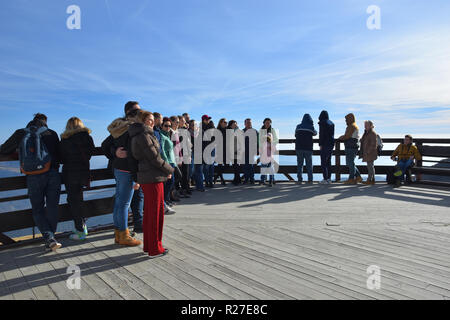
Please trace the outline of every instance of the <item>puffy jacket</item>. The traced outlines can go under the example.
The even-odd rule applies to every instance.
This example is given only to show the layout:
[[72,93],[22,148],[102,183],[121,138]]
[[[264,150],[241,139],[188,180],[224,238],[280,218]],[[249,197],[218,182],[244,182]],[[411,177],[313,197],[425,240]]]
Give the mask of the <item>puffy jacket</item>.
[[169,174],[173,174],[174,170],[170,164],[162,159],[160,152],[160,146],[157,139],[154,134],[153,129],[146,126],[140,123],[135,123],[130,125],[129,129],[130,142],[132,155],[138,162],[137,182],[140,184],[148,184],[153,183],[166,182]]
[[130,125],[134,122],[134,119],[118,118],[111,123],[107,128],[110,133],[110,135],[102,142],[101,147],[106,157],[110,160],[108,166],[114,169],[122,170],[123,171],[132,172],[133,168],[133,158],[129,156],[125,158],[117,158],[115,154],[117,149],[121,147],[126,151],[129,151],[129,136],[128,129]]
[[312,118],[309,114],[304,114],[301,124],[297,125],[295,133],[296,141],[296,150],[300,150],[313,151],[313,136],[317,136],[317,131],[315,130]]
[[363,162],[374,161],[378,158],[378,154],[377,147],[378,143],[377,140],[377,136],[376,132],[372,129],[371,128],[368,132],[367,129],[361,139],[361,153],[363,161]]
[[95,150],[95,146],[92,137],[90,136],[91,130],[87,128],[78,128],[78,129],[66,131],[61,135],[61,143],[60,147],[61,151],[61,161],[63,165],[62,171],[65,183],[69,183],[74,178],[78,181],[82,181],[85,185],[89,179],[90,165],[89,160],[90,160]]
[[[59,166],[61,161],[60,156],[60,141],[58,135],[54,130],[48,129],[46,132],[42,133],[42,139],[51,157],[51,168],[59,170]],[[20,144],[25,135],[25,129],[17,129],[14,133],[4,144],[0,146],[0,154],[4,154],[7,155],[15,153],[19,147]],[[46,123],[40,120],[33,120],[28,123],[26,127],[28,128],[34,126],[38,128],[43,127],[47,127]]]
[[399,144],[393,153],[392,156],[398,156],[399,160],[408,160],[412,155],[416,160],[420,160],[423,158],[422,157],[416,146],[412,145],[413,144],[407,145],[403,144]]
[[335,141],[334,137],[335,129],[334,123],[330,120],[329,121],[329,116],[327,111],[323,110],[325,111],[322,111],[319,117],[319,145],[326,149],[334,147]]

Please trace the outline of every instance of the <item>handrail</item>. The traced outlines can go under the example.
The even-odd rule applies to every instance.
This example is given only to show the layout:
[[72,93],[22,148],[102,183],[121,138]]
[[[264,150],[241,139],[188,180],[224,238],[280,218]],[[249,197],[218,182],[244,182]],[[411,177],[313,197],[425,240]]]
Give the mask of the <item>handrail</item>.
[[[14,243],[16,242],[2,233],[5,232],[32,227],[35,225],[31,215],[31,209],[17,211],[0,213],[0,240],[3,244]],[[85,217],[92,217],[112,213],[113,197],[107,197],[93,200],[85,201]],[[26,176],[16,176],[7,178],[0,178],[0,192],[26,189]],[[341,142],[337,142],[333,154],[335,160],[335,164],[332,168],[332,172],[335,173],[336,180],[340,182],[341,174],[348,174],[348,167],[341,165],[341,156],[345,156],[345,151],[341,149]],[[102,181],[114,179],[111,169],[99,169],[91,170],[92,181]],[[424,143],[439,144],[450,144],[450,139],[444,138],[415,138],[414,141],[418,147],[423,147]],[[295,180],[289,175],[297,172],[297,165],[280,165],[277,173],[284,174],[290,181]],[[72,219],[67,204],[60,204],[60,221],[67,221]],[[0,197],[0,203],[27,199],[28,195],[24,194],[16,196]],[[95,186],[85,190],[86,191],[98,190],[114,188],[115,184],[106,184],[104,185]],[[384,174],[393,166],[380,165],[375,166],[377,174]],[[0,162],[5,161],[18,161],[17,155],[5,156],[0,155]],[[391,143],[399,143],[403,141],[403,138],[383,138],[384,144]],[[295,150],[279,150],[279,155],[284,156],[296,156]],[[295,139],[280,139],[279,144],[290,144],[295,143]],[[100,147],[96,147],[94,156],[104,156]],[[390,156],[394,150],[383,150],[380,156]],[[366,166],[357,166],[362,174],[368,173]],[[313,166],[313,173],[322,173],[320,166]],[[231,167],[227,167],[224,173],[232,173],[233,171]],[[320,155],[320,150],[314,150],[312,155]],[[256,167],[255,173],[260,173],[260,168]],[[318,139],[313,139],[314,143],[318,144]],[[435,157],[432,155],[424,155],[428,157]],[[417,164],[422,166],[422,160]],[[428,160],[424,160],[427,162],[433,162]]]

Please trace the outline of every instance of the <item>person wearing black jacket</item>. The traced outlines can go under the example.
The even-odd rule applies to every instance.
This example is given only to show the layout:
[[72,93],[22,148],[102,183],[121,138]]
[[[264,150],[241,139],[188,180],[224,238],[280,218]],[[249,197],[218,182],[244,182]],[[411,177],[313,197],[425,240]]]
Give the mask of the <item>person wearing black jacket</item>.
[[221,183],[222,185],[226,185],[226,183],[223,175],[225,171],[225,168],[229,165],[226,160],[227,151],[226,140],[227,142],[226,136],[227,122],[225,118],[221,118],[223,119],[220,119],[218,125],[218,129],[222,134],[222,159],[218,159],[217,174],[214,182],[216,182],[217,178],[221,178]]
[[128,101],[125,106],[125,117],[114,120],[108,127],[110,134],[103,142],[101,146],[104,153],[109,160],[109,165],[113,170],[114,175],[116,182],[116,188],[113,215],[115,230],[115,243],[130,246],[138,246],[141,242],[130,235],[128,228],[128,210],[131,202],[135,226],[135,231],[142,231],[143,193],[139,185],[134,183],[137,178],[137,167],[136,162],[129,151],[130,141],[128,130],[129,126],[135,122],[135,118],[140,107],[137,101]]
[[[247,133],[247,136],[245,136],[245,163],[243,167],[244,175],[244,180],[243,184],[250,182],[251,184],[255,184],[255,180],[254,176],[255,172],[255,168],[254,159],[258,152],[259,146],[259,134],[257,130],[252,127],[252,120],[249,118],[247,118],[244,123],[245,127],[243,130],[244,133]],[[251,148],[250,139],[253,134],[255,139],[256,137],[256,141],[251,141],[256,144],[256,148]]]
[[67,194],[67,202],[74,221],[75,229],[69,238],[73,240],[85,240],[88,233],[83,212],[83,186],[89,187],[90,181],[90,160],[95,150],[95,146],[92,137],[90,136],[91,130],[85,127],[82,121],[78,117],[73,117],[68,120],[65,131],[61,135],[61,160],[63,164],[62,174]]
[[[203,172],[205,184],[206,187],[213,188],[214,168],[214,163],[210,164],[206,163],[204,157],[203,159]],[[213,123],[208,115],[203,115],[202,118],[202,131],[203,137],[208,130],[213,129],[215,128]],[[215,137],[212,137],[210,141],[204,140],[202,142],[202,156],[207,146],[214,143]],[[212,157],[215,157],[215,150],[213,150],[211,154]]]
[[308,114],[304,114],[302,121],[296,128],[295,135],[296,140],[295,147],[297,158],[297,172],[298,184],[302,184],[303,164],[306,163],[307,172],[308,176],[308,183],[313,183],[313,166],[312,162],[313,148],[313,136],[318,135],[314,127],[312,117]]
[[[60,158],[60,142],[57,133],[47,127],[47,117],[43,114],[37,113],[32,121],[28,123],[27,128],[35,127],[36,128],[46,127],[47,130],[40,135],[51,157],[51,163],[49,171],[39,174],[26,176],[28,195],[31,203],[33,219],[43,237],[46,248],[55,250],[61,247],[61,244],[56,241],[55,234],[59,218],[58,214],[58,210],[61,188],[61,180],[59,172]],[[0,148],[0,154],[10,155],[15,153],[26,133],[24,129],[18,129]]]
[[331,159],[335,141],[334,136],[335,127],[333,121],[329,120],[329,116],[327,111],[323,110],[320,114],[319,119],[319,142],[320,150],[321,164],[323,175],[323,180],[319,183],[324,184],[331,184]]

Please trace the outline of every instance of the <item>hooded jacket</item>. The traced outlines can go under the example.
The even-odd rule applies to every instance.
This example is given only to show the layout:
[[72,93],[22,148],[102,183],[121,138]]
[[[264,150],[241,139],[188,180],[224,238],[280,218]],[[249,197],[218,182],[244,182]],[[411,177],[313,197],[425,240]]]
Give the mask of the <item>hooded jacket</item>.
[[92,137],[90,136],[91,130],[85,127],[83,128],[79,128],[72,130],[66,130],[61,136],[61,161],[63,165],[63,171],[64,182],[67,184],[74,180],[83,182],[82,184],[86,185],[89,179],[90,165],[89,161],[91,158],[95,150],[95,146]]
[[295,134],[296,140],[296,150],[300,150],[313,151],[313,136],[317,136],[317,131],[315,130],[312,118],[309,114],[304,114],[302,121],[296,128]]
[[337,140],[343,141],[346,149],[358,149],[359,147],[359,129],[356,123],[355,117],[353,113],[350,113],[345,116],[347,127],[344,135],[340,136]]
[[[59,170],[60,161],[60,141],[56,132],[50,129],[49,128],[46,132],[42,133],[42,139],[51,157],[51,168]],[[20,144],[26,133],[24,129],[17,129],[14,133],[4,144],[0,146],[0,154],[10,155],[16,152]],[[43,127],[47,127],[47,124],[43,121],[37,119],[29,122],[26,127],[27,128],[34,126],[38,128]]]
[[130,143],[132,156],[138,161],[137,182],[140,184],[146,184],[164,182],[168,181],[168,175],[173,173],[175,171],[170,164],[162,159],[159,150],[161,149],[157,139],[154,134],[153,129],[146,126],[141,123],[135,123],[129,126]]
[[129,145],[129,136],[128,129],[131,124],[134,123],[134,119],[118,118],[111,123],[107,128],[110,134],[102,143],[101,148],[105,155],[109,160],[108,168],[111,168],[129,172],[133,171],[132,170],[132,158],[117,158],[115,153],[118,148],[123,147],[125,151],[128,151]]
[[334,146],[335,141],[334,137],[335,129],[334,123],[330,120],[329,121],[329,116],[327,111],[323,110],[320,115],[319,118],[319,145],[323,148],[327,149],[335,147]]

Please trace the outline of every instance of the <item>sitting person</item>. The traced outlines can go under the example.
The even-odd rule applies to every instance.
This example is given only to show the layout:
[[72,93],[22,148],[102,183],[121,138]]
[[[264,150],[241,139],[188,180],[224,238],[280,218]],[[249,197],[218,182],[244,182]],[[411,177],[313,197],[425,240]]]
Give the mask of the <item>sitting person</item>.
[[411,135],[406,135],[403,143],[398,146],[392,154],[391,159],[399,162],[397,163],[398,171],[394,172],[394,176],[398,178],[396,182],[396,186],[399,186],[404,179],[404,176],[408,169],[414,164],[414,160],[421,160],[422,157],[417,148],[417,147],[412,145],[413,139]]

